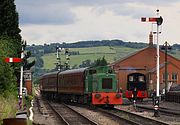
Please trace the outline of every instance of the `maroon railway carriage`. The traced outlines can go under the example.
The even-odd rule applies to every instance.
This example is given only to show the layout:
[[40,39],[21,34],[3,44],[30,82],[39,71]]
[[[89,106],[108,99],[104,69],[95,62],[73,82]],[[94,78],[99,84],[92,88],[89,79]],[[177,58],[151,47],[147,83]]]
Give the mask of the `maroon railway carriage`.
[[47,93],[56,93],[57,91],[57,86],[58,80],[57,82],[58,78],[57,80],[58,77],[57,77],[59,73],[59,71],[56,72],[48,73],[40,77],[40,89],[42,94]]

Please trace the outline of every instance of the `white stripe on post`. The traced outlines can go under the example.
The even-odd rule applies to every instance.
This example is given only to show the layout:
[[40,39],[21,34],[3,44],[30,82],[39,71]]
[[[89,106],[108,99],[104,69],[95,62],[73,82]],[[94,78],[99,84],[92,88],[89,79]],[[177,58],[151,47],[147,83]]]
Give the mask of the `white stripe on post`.
[[13,62],[13,58],[9,58],[9,62]]

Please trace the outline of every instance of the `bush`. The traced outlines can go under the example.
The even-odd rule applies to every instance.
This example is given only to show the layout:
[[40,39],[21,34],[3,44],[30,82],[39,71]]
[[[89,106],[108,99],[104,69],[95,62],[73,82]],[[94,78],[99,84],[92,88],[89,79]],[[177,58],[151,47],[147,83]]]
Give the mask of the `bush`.
[[15,115],[17,111],[17,103],[18,105],[17,100],[17,96],[16,95],[18,94],[12,95],[14,94],[10,94],[9,93],[8,98],[4,98],[3,96],[0,96],[0,110],[2,114],[0,116],[0,124],[2,124],[2,120],[5,118],[10,117],[15,117]]

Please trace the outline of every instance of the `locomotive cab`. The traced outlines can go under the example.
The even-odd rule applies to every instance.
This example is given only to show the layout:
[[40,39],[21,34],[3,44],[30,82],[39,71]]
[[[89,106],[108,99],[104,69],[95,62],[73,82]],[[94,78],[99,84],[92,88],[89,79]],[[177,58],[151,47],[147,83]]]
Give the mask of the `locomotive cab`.
[[96,69],[90,69],[89,72],[88,77],[92,79],[89,79],[88,88],[89,86],[88,90],[91,89],[92,91],[92,95],[91,100],[92,98],[92,104],[98,105],[102,105],[106,104],[107,105],[122,104],[122,93],[119,92],[118,94],[117,89],[117,83],[116,74],[108,67],[96,67]]
[[147,97],[147,93],[146,80],[146,76],[144,74],[138,73],[131,73],[133,74],[129,74],[127,78],[127,86],[126,97],[131,100],[132,99],[139,99],[143,100],[142,99]]

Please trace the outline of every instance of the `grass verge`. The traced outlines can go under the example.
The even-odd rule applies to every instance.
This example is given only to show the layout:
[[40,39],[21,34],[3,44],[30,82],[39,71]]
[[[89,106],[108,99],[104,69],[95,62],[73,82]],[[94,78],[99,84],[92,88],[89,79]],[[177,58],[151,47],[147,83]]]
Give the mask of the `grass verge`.
[[2,125],[3,119],[6,118],[10,118],[15,117],[15,115],[17,111],[17,106],[18,102],[17,104],[17,99],[16,95],[9,95],[8,98],[4,98],[3,96],[0,96],[0,125]]

